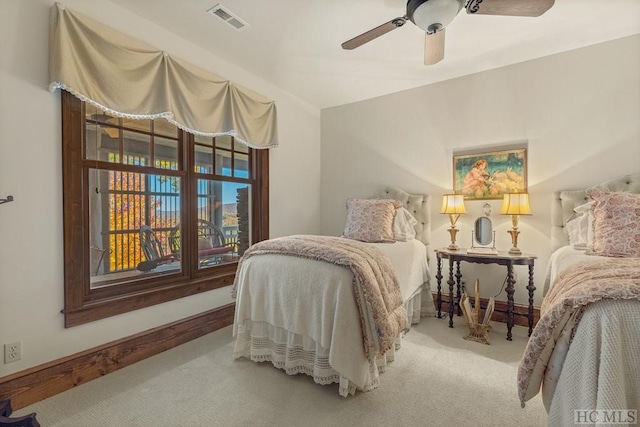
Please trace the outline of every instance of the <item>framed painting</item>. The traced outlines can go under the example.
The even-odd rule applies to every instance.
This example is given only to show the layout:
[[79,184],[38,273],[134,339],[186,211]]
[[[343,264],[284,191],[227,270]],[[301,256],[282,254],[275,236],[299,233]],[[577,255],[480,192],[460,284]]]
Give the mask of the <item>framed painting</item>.
[[492,199],[502,199],[504,193],[527,192],[527,172],[526,149],[522,148],[464,155],[453,155],[453,189],[456,194],[463,194],[467,200]]

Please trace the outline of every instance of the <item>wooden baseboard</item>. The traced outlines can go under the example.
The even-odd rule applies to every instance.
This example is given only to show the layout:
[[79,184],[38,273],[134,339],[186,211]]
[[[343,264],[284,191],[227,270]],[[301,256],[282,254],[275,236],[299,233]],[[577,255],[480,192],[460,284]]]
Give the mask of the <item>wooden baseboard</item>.
[[233,323],[235,304],[233,303],[115,341],[63,358],[10,375],[0,379],[0,400],[11,400],[11,404],[14,409],[19,409],[97,378],[224,327]]
[[[233,323],[235,304],[231,304],[115,341],[4,377],[0,379],[0,400],[11,400],[11,404],[14,409],[19,409],[110,373],[214,331]],[[523,305],[514,305],[514,324],[528,327],[528,307]],[[506,302],[496,301],[492,320],[506,323]],[[443,295],[442,313],[448,313],[448,295]],[[539,319],[539,309],[534,307],[534,323]],[[481,297],[481,308],[485,308],[488,300]],[[433,293],[434,302],[437,296]]]
[[[516,304],[514,304],[514,324],[516,325],[528,327],[528,306]],[[507,323],[507,302],[503,301],[495,301],[495,308],[491,320],[503,323]],[[441,310],[444,316],[448,311],[448,304],[449,298],[448,294],[443,294],[442,297],[443,302]],[[534,327],[540,317],[540,309],[534,306]],[[487,307],[488,299],[486,298],[481,298],[481,309],[483,310]],[[433,299],[435,304],[437,293],[433,292]]]

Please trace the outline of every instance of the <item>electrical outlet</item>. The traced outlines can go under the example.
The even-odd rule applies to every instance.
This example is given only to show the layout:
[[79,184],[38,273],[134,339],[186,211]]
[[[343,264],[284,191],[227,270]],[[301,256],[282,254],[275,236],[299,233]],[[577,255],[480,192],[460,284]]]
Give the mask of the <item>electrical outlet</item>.
[[21,342],[15,342],[8,344],[4,344],[4,364],[20,360],[21,358]]

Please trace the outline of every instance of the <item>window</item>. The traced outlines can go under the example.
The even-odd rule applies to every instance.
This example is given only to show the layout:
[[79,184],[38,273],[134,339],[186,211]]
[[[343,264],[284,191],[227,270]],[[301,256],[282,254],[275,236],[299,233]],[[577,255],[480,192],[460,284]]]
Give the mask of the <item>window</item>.
[[268,238],[268,151],[251,149],[229,136],[205,137],[188,134],[165,120],[136,120],[114,117],[62,91],[65,294],[65,323],[68,327],[232,284],[239,257],[250,244]]

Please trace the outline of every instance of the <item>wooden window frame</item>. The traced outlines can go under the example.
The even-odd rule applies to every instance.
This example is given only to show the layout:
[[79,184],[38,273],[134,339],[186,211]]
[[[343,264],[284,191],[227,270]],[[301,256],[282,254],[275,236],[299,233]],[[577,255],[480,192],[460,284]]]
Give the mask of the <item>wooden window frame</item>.
[[[83,168],[83,156],[85,140],[83,102],[68,92],[61,90],[62,116],[63,208],[64,232],[64,303],[65,327],[67,328],[226,286],[231,285],[235,277],[237,261],[205,269],[197,269],[196,249],[184,251],[183,268],[180,272],[159,276],[101,289],[90,289],[90,272],[89,225],[89,206],[86,182],[89,176]],[[252,162],[252,243],[267,239],[269,234],[269,151],[250,149]],[[193,157],[190,153],[194,138],[190,134],[181,145],[183,151],[178,155],[182,159],[188,159],[182,175],[184,185],[183,192],[188,193],[182,202],[185,221],[183,228],[184,248],[192,248],[188,233],[196,210],[186,204],[193,199],[198,177],[193,168]]]

